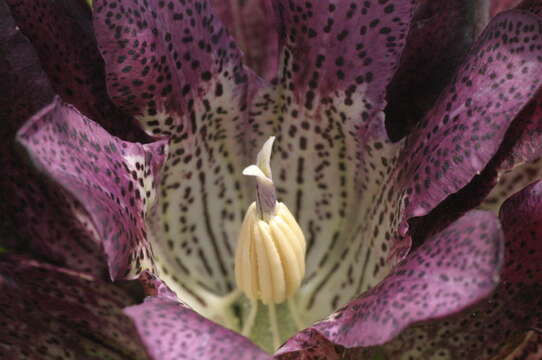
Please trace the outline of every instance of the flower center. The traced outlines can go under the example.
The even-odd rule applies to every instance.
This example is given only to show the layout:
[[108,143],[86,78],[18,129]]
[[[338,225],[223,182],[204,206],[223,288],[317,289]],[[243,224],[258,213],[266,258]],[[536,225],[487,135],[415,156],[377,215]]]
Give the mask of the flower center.
[[[291,298],[299,288],[305,272],[305,257],[306,245],[303,233],[292,214],[283,203],[277,202],[275,188],[271,177],[270,158],[274,137],[270,137],[263,146],[257,157],[256,165],[252,165],[243,170],[244,175],[256,177],[257,184],[256,199],[248,208],[241,228],[235,256],[235,274],[237,286],[251,301],[251,311],[246,322],[243,327],[243,334],[248,334],[254,323],[256,316],[258,299],[268,306],[269,321],[275,349],[280,345],[280,338],[275,308],[275,304],[280,304]],[[294,302],[289,302],[290,311],[298,327],[302,327]]]

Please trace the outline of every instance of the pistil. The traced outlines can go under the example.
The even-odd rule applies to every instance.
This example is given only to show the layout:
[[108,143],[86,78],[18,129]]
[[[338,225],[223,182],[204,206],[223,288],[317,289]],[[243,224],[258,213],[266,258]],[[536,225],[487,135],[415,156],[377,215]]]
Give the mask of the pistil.
[[244,175],[256,177],[256,201],[249,206],[242,225],[236,251],[235,270],[237,286],[251,301],[252,307],[247,321],[243,327],[243,334],[248,334],[253,325],[257,310],[257,302],[261,301],[268,306],[269,321],[275,349],[280,345],[279,329],[274,305],[289,300],[288,304],[297,326],[302,326],[293,298],[299,287],[303,278],[305,270],[305,253],[306,247],[304,235],[297,222],[287,207],[282,203],[277,201],[275,188],[272,178],[270,160],[274,138],[272,136],[263,146],[257,157],[256,164],[248,167],[243,171]]

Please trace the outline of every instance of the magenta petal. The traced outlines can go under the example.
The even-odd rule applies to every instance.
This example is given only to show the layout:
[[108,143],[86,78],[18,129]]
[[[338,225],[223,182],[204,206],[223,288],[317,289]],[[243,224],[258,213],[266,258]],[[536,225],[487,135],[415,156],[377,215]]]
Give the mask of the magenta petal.
[[272,0],[253,0],[249,1],[241,0],[228,1],[218,0],[212,0],[211,3],[217,14],[224,23],[231,35],[232,35],[243,54],[244,63],[259,75],[269,81],[273,80],[277,75],[279,58],[278,41],[278,35],[275,22],[276,18],[272,4]]
[[419,358],[428,358],[442,351],[447,352],[452,359],[494,359],[496,355],[507,351],[505,345],[516,345],[529,331],[542,329],[542,240],[542,181],[529,186],[506,201],[501,208],[500,216],[505,236],[505,247],[504,266],[501,273],[501,282],[491,297],[455,316],[433,323],[426,324],[406,331],[395,341],[386,346],[386,352],[392,357],[408,351]]
[[419,129],[407,138],[406,148],[400,156],[406,165],[401,171],[399,184],[407,184],[403,189],[406,218],[424,216],[449,195],[454,193],[469,183],[473,177],[481,172],[498,150],[511,123],[529,101],[533,98],[541,83],[542,61],[542,38],[538,35],[542,22],[537,16],[518,11],[510,11],[495,17],[470,52],[465,62],[458,71],[454,79],[441,96],[434,107],[420,124]]
[[97,281],[86,275],[35,262],[24,258],[0,258],[0,350],[3,359],[87,359],[91,360],[108,359],[147,359],[146,353],[129,318],[123,314],[122,309],[133,304],[133,300],[113,284]]
[[372,346],[382,344],[392,339],[408,326],[418,322],[440,318],[457,312],[487,296],[496,287],[502,262],[502,232],[498,221],[492,213],[479,211],[471,211],[441,232],[429,239],[412,253],[393,270],[391,274],[378,285],[334,314],[328,319],[316,324],[312,328],[334,343],[346,347]]
[[132,119],[119,111],[112,103],[107,92],[105,82],[104,64],[97,47],[92,26],[91,13],[85,0],[61,0],[57,1],[41,0],[7,0],[14,18],[21,31],[27,36],[38,54],[43,68],[50,80],[54,90],[63,100],[76,106],[79,111],[101,124],[108,132],[126,139],[143,141],[147,138]]
[[132,318],[142,339],[153,359],[160,360],[192,359],[251,360],[269,359],[270,357],[246,338],[230,330],[224,328],[203,317],[187,307],[169,297],[148,297],[143,304],[132,306],[125,309],[125,313]]
[[136,276],[143,268],[153,268],[152,252],[147,238],[145,220],[152,210],[156,193],[155,189],[162,162],[164,158],[166,145],[164,141],[143,145],[125,142],[111,136],[96,124],[84,117],[73,108],[57,99],[49,106],[33,117],[19,132],[19,140],[26,148],[35,162],[51,177],[69,191],[81,203],[92,219],[92,225],[101,239],[107,255],[112,279]]

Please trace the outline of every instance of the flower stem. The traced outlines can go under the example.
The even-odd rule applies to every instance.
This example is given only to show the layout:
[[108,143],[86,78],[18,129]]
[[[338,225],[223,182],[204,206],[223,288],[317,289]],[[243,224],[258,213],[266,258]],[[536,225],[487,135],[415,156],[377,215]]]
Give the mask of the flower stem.
[[295,323],[296,327],[298,331],[303,329],[305,327],[301,319],[300,314],[295,303],[293,298],[288,299],[288,304],[289,310]]
[[251,300],[251,306],[249,314],[246,322],[243,326],[242,333],[242,335],[249,337],[248,336],[254,325],[255,319],[257,314],[258,306],[258,301],[256,300]]
[[274,349],[278,349],[280,345],[280,336],[278,326],[277,318],[276,314],[275,305],[272,301],[268,306],[269,310],[269,317],[271,328],[272,335],[273,339],[273,343]]

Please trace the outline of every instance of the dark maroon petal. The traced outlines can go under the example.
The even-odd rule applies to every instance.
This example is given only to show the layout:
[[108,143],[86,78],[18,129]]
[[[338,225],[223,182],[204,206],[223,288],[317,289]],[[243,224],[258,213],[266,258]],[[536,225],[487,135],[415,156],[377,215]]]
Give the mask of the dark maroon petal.
[[125,313],[132,318],[140,335],[152,358],[158,360],[192,359],[197,360],[201,359],[246,360],[270,359],[270,357],[246,338],[230,330],[224,328],[203,317],[187,307],[169,297],[148,297],[143,304],[132,306],[125,309]]
[[[449,195],[454,193],[469,183],[473,177],[482,171],[498,150],[511,123],[536,93],[540,84],[542,67],[542,38],[538,36],[542,23],[538,17],[524,12],[510,11],[495,17],[470,52],[465,62],[458,71],[454,79],[416,130],[407,138],[406,147],[399,159],[407,164],[400,170],[399,184],[405,184],[402,191],[405,206],[404,219],[425,215]],[[403,234],[408,230],[406,226],[401,229]]]
[[33,117],[19,132],[19,139],[26,148],[37,165],[72,194],[82,205],[92,220],[92,227],[103,241],[112,279],[135,276],[143,269],[153,267],[152,252],[146,234],[146,217],[151,215],[156,195],[155,189],[164,155],[166,144],[162,141],[146,145],[125,142],[111,136],[96,124],[83,116],[72,107],[57,100]]
[[392,339],[408,326],[418,322],[436,319],[453,314],[478,301],[490,294],[497,284],[502,261],[502,232],[497,219],[491,212],[471,211],[440,233],[429,239],[412,253],[393,270],[391,274],[378,285],[322,322],[315,324],[312,328],[336,344],[348,347],[370,346],[382,344]]
[[448,354],[451,359],[494,359],[497,354],[513,349],[522,341],[529,330],[535,330],[539,332],[542,326],[542,240],[542,182],[537,182],[510,198],[501,208],[500,216],[505,236],[505,248],[504,265],[501,275],[501,282],[491,297],[475,306],[453,317],[413,328],[385,347],[389,355],[403,354],[408,351],[416,358],[428,358],[442,351]]
[[279,58],[278,41],[278,35],[276,27],[274,9],[270,0],[253,0],[249,1],[241,0],[226,1],[220,0],[212,0],[211,3],[217,14],[224,23],[231,35],[232,35],[243,54],[244,63],[260,76],[269,81],[275,79],[277,75]]
[[62,0],[58,1],[40,0],[5,0],[11,9],[14,18],[21,31],[29,38],[39,57],[42,66],[48,77],[55,92],[65,101],[74,105],[79,111],[101,124],[112,134],[126,139],[143,141],[147,139],[132,119],[115,108],[108,96],[105,84],[104,64],[96,45],[93,28],[90,9],[84,0]]
[[0,231],[4,236],[0,241],[2,245],[12,251],[23,252],[66,267],[102,276],[108,272],[99,240],[94,238],[93,234],[87,226],[91,222],[79,203],[70,196],[35,172],[15,143],[16,132],[30,116],[51,102],[54,95],[47,78],[39,65],[39,61],[31,45],[17,28],[5,3],[0,2],[0,76],[3,80],[0,84],[0,136],[3,140],[0,144],[0,167],[4,176],[0,176]]
[[39,263],[24,258],[4,257],[0,259],[0,344],[2,355],[6,359],[147,359],[146,353],[129,318],[123,314],[123,308],[133,304],[132,299],[113,284],[95,280],[90,276]]
[[413,17],[413,25],[408,34],[406,46],[401,56],[401,63],[387,91],[388,105],[386,109],[386,125],[391,138],[396,140],[406,135],[432,106],[444,87],[448,84],[458,66],[474,41],[487,23],[486,18],[485,1],[455,0],[420,0]]

